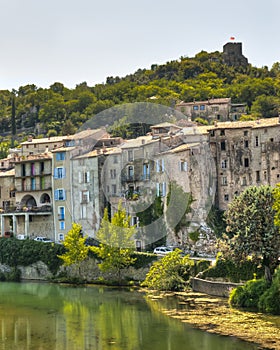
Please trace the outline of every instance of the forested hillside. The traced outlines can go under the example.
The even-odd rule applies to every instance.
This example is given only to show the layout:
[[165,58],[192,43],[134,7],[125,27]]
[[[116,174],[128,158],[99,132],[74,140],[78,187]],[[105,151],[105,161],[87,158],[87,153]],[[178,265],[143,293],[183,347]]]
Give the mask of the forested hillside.
[[[258,117],[269,117],[277,115],[280,104],[280,63],[276,62],[270,70],[266,67],[258,68],[251,65],[244,67],[234,67],[223,64],[222,53],[218,52],[209,53],[202,51],[192,58],[181,57],[180,59],[160,65],[155,64],[149,69],[139,69],[134,73],[122,78],[118,77],[108,77],[105,83],[89,87],[86,82],[76,85],[76,89],[69,89],[59,82],[55,82],[48,88],[42,88],[31,84],[12,91],[4,90],[0,91],[0,132],[2,136],[1,142],[13,133],[17,135],[18,142],[28,133],[37,133],[50,136],[73,133],[86,121],[103,110],[118,104],[137,102],[149,102],[172,106],[181,101],[203,100],[215,97],[231,97],[232,102],[242,102],[248,104],[248,113]],[[34,126],[40,125],[39,129]]]

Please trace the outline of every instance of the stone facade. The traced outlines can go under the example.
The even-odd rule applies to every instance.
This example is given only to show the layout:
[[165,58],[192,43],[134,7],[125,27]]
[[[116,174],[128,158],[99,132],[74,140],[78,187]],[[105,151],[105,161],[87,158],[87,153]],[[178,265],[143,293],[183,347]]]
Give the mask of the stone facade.
[[[73,222],[80,222],[88,235],[94,237],[99,228],[104,209],[109,203],[112,216],[120,199],[132,219],[131,223],[141,230],[138,214],[150,206],[159,196],[165,208],[161,220],[166,220],[170,214],[169,208],[171,184],[175,182],[182,192],[191,194],[194,200],[187,219],[196,225],[192,229],[197,229],[205,219],[213,202],[220,210],[226,210],[229,203],[248,186],[266,184],[273,186],[280,182],[280,118],[271,118],[244,122],[216,122],[212,125],[180,127],[169,123],[156,124],[149,135],[125,141],[104,136],[104,131],[96,130],[87,131],[75,137],[67,137],[63,146],[44,153],[19,156],[15,158],[14,169],[0,171],[0,195],[2,207],[0,211],[1,234],[12,229],[17,234],[25,234],[30,236],[45,235],[57,241],[62,240],[71,227]],[[168,243],[176,246],[186,243],[188,234],[187,229],[183,229],[175,234],[173,221],[168,227]],[[150,226],[152,234],[163,237],[159,220]],[[137,236],[136,243],[137,248],[144,249],[148,237],[146,232],[144,237]],[[177,199],[178,210],[176,216],[182,209]]]
[[217,180],[216,204],[220,209],[225,210],[234,197],[239,194],[248,186],[257,186],[263,184],[274,186],[280,182],[280,121],[278,117],[274,118],[262,119],[255,121],[229,123],[219,123],[210,127],[201,127],[200,130],[206,129],[209,134],[209,142],[213,158],[216,166]]
[[192,120],[199,118],[204,119],[211,123],[216,120],[221,121],[227,121],[229,120],[234,121],[239,119],[241,115],[246,113],[246,104],[242,103],[231,103],[231,98],[218,98],[214,99],[210,99],[203,101],[181,102],[176,105],[176,109],[182,113],[187,116]]

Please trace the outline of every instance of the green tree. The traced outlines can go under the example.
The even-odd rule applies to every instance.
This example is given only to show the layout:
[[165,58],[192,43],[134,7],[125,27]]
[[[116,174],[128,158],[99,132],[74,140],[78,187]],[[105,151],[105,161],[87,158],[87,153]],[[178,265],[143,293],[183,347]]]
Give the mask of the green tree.
[[127,214],[120,201],[117,211],[113,216],[110,223],[107,207],[105,208],[101,226],[96,236],[97,239],[100,243],[99,247],[91,247],[89,248],[103,260],[99,265],[101,271],[110,271],[117,274],[119,284],[121,281],[121,270],[127,267],[135,262],[135,258],[132,258],[132,254],[134,250],[134,242],[132,238],[135,233],[135,227],[130,225],[130,218]]
[[275,216],[274,221],[275,225],[280,227],[280,184],[279,182],[273,190],[273,195],[274,201],[273,208],[275,211]]
[[82,237],[82,226],[76,223],[72,223],[72,228],[67,234],[63,243],[66,250],[64,254],[57,256],[62,259],[65,266],[75,265],[78,271],[80,276],[80,266],[81,262],[85,260],[88,255],[89,247],[85,245],[86,237]]
[[74,134],[77,130],[77,129],[74,125],[70,119],[67,119],[63,125],[61,129],[62,136],[63,135],[70,135]]
[[278,116],[278,111],[280,103],[280,99],[274,96],[271,96],[261,95],[257,97],[253,103],[251,108],[251,112],[252,114],[262,118],[268,118]]
[[273,189],[269,186],[258,186],[260,187],[250,186],[231,202],[225,214],[227,227],[226,228],[227,235],[222,236],[225,244],[222,248],[225,255],[230,257],[235,261],[245,261],[249,259],[264,267],[266,280],[271,282],[273,272],[278,263],[278,258],[280,247],[280,239],[279,228],[274,225],[274,220],[275,212],[273,208],[274,199],[273,196]]

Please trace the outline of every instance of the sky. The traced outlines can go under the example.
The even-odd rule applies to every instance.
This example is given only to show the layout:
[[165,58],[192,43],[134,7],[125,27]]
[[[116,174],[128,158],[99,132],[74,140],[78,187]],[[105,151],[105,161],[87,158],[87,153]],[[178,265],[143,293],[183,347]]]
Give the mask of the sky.
[[66,88],[73,88],[84,81],[90,86],[106,82],[106,76],[123,76],[134,73],[138,69],[150,68],[152,64],[163,64],[168,61],[175,60],[183,56],[191,57],[203,50],[209,52],[218,51],[222,52],[223,46],[233,36],[236,42],[242,42],[244,54],[252,65],[258,67],[267,66],[271,68],[272,64],[280,61],[280,27],[279,23],[280,7],[280,0],[211,0],[140,0],[26,0],[0,0],[0,89],[12,90],[28,84],[34,84],[38,87],[47,88],[55,82],[63,83]]

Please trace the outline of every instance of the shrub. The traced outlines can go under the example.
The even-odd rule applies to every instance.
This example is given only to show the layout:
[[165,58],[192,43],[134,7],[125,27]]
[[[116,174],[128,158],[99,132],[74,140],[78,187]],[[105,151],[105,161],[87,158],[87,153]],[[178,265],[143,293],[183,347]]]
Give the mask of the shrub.
[[0,262],[7,265],[11,267],[23,266],[27,266],[40,261],[44,262],[52,273],[56,273],[62,262],[56,255],[62,254],[65,250],[64,246],[53,243],[45,243],[37,242],[33,240],[19,240],[15,238],[0,238]]
[[181,257],[181,252],[178,248],[176,250],[168,254],[159,260],[154,262],[144,281],[141,285],[152,289],[163,290],[177,291],[182,290],[185,288],[187,280],[189,279],[191,273],[191,269],[195,262],[189,259],[189,256]]
[[263,279],[259,279],[261,280],[253,280],[249,281],[243,286],[241,286],[233,290],[230,295],[229,301],[231,306],[240,307],[245,307],[253,309],[257,309],[259,301],[263,293],[267,290],[268,286],[268,283]]
[[224,259],[222,256],[218,256],[216,262],[215,266],[212,266],[208,269],[203,272],[202,278],[208,278],[206,277],[215,278],[223,278],[232,282],[237,283],[241,281],[247,281],[252,279],[256,276],[257,278],[261,278],[264,274],[263,269],[258,268],[256,264],[255,264],[250,260],[245,261],[238,264],[233,262],[233,261],[228,259]]
[[272,284],[268,290],[266,290],[260,298],[258,305],[260,311],[280,315],[280,268],[278,268],[277,272],[276,272],[272,282]]

